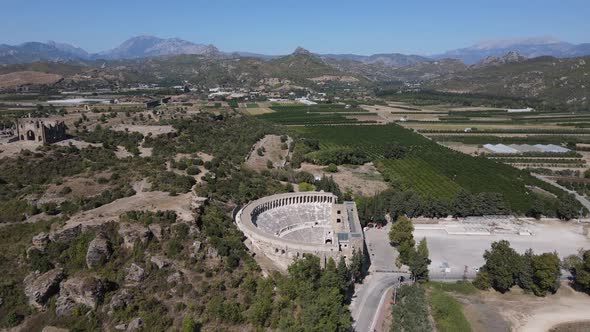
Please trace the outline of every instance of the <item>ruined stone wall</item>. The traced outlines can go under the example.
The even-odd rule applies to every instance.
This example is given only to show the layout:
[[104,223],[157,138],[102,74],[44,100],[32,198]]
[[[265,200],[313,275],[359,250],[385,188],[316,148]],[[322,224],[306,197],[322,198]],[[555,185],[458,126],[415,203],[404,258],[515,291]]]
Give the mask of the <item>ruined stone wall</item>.
[[19,140],[35,142],[45,144],[51,144],[66,139],[66,131],[67,127],[63,121],[53,121],[40,119],[26,118],[17,120],[17,135]]

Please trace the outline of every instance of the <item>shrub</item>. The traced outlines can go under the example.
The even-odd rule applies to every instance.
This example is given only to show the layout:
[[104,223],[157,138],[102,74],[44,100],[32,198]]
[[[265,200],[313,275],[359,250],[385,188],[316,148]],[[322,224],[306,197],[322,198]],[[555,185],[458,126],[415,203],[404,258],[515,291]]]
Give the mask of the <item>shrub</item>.
[[186,171],[188,175],[197,175],[201,172],[200,171],[199,167],[195,166],[191,166],[187,168]]
[[308,191],[312,191],[314,190],[314,186],[311,184],[304,182],[300,182],[298,186],[299,186],[299,191],[305,192]]
[[336,164],[332,163],[330,163],[324,170],[328,172],[333,173],[338,172],[338,168]]
[[54,268],[46,254],[43,253],[37,249],[33,249],[28,252],[29,261],[31,266],[32,271],[38,271],[42,273],[46,272]]
[[490,282],[488,273],[484,271],[479,271],[476,275],[475,279],[473,281],[473,285],[477,288],[483,290],[488,290],[491,286],[491,282]]
[[72,192],[72,191],[71,187],[67,186],[66,186],[62,188],[60,192],[61,195],[66,195]]

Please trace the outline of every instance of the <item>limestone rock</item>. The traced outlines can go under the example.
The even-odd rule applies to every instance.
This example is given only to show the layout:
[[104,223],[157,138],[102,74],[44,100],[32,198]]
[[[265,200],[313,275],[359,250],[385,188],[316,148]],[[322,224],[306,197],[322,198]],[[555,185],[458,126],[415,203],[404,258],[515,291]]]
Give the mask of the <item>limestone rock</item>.
[[39,309],[43,309],[44,306],[48,299],[59,291],[60,283],[65,276],[62,268],[56,268],[42,274],[38,272],[34,272],[28,275],[23,281],[25,288],[25,294],[29,299],[29,303],[33,306]]
[[171,265],[171,261],[165,257],[163,256],[152,256],[150,260],[153,263],[159,268],[157,269],[163,269],[161,268],[167,267]]
[[74,239],[81,233],[82,229],[81,225],[76,225],[76,226],[64,229],[61,230],[50,234],[49,236],[49,240],[54,242],[61,241],[66,242],[70,241]]
[[160,241],[163,239],[164,235],[166,232],[166,228],[159,224],[155,223],[148,225],[149,232],[150,231],[157,240]]
[[86,263],[88,268],[92,268],[100,266],[106,262],[111,257],[112,251],[110,243],[108,239],[105,234],[101,232],[89,243],[89,245],[86,256]]
[[105,288],[104,282],[99,278],[92,276],[85,277],[76,277],[68,279],[61,284],[60,295],[58,299],[58,305],[56,309],[56,314],[61,315],[68,315],[76,304],[81,304],[94,310],[95,310],[104,298]]
[[132,294],[126,289],[122,289],[122,290],[118,292],[114,295],[112,297],[108,307],[109,307],[107,314],[110,316],[112,316],[116,310],[126,307],[133,298]]
[[207,250],[207,256],[210,258],[218,258],[219,256],[219,254],[216,249],[212,247],[208,247]]
[[125,331],[127,328],[127,324],[123,323],[124,324],[119,324],[114,327],[117,330],[121,331]]
[[145,245],[148,241],[151,233],[148,228],[135,224],[130,224],[121,224],[119,228],[118,233],[122,236],[124,241],[123,246],[128,249],[132,249],[137,241]]
[[167,282],[170,283],[179,283],[182,281],[183,277],[182,273],[178,271],[176,271],[167,277]]
[[73,309],[75,308],[76,304],[71,298],[64,296],[60,296],[57,298],[56,305],[56,311],[55,311],[57,316],[70,316],[72,312]]
[[201,248],[202,244],[201,241],[196,240],[192,243],[191,248],[190,256],[191,258],[196,257]]
[[130,282],[138,282],[142,281],[145,277],[145,273],[146,274],[144,269],[138,265],[134,263],[133,262],[127,270],[127,274],[125,278],[125,281]]
[[50,241],[48,233],[42,232],[33,237],[32,239],[32,243],[34,247],[38,248],[39,250],[44,251],[47,245]]
[[136,331],[140,329],[143,325],[143,322],[141,318],[139,317],[132,319],[129,323],[126,331]]

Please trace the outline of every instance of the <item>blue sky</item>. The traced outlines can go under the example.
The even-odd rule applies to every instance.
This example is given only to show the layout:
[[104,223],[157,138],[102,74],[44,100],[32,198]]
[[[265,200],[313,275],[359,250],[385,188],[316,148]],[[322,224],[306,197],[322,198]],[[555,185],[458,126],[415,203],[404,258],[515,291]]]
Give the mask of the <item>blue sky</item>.
[[537,36],[551,36],[573,43],[590,42],[590,0],[427,0],[420,1],[366,0],[351,1],[345,0],[204,0],[169,0],[165,1],[143,0],[100,0],[96,1],[72,0],[0,0],[0,43],[17,44],[26,41],[43,41],[52,40],[70,43],[92,52],[110,49],[132,36],[147,34],[163,37],[177,37],[200,43],[211,43],[224,51],[247,51],[270,54],[285,54],[300,46],[321,53],[354,53],[358,54],[391,53],[435,54],[446,50],[468,46],[482,40],[518,38]]

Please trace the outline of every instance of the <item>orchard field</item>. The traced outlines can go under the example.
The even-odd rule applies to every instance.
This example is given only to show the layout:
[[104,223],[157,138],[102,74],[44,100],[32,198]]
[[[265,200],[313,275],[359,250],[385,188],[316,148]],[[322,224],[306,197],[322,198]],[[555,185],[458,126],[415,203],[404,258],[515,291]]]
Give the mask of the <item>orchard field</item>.
[[[365,151],[386,178],[403,188],[410,188],[424,196],[431,196],[447,199],[452,198],[459,188],[463,188],[473,193],[488,192],[500,192],[515,212],[525,212],[532,204],[532,196],[525,186],[530,185],[539,187],[560,196],[563,192],[535,178],[525,171],[482,157],[475,157],[463,154],[439,145],[420,135],[395,124],[388,125],[364,125],[312,126],[293,128],[297,133],[304,137],[319,140],[321,150],[339,147],[354,147]],[[403,158],[395,160],[385,159],[383,155],[391,144],[401,145],[408,151]]]
[[302,125],[343,124],[363,122],[367,123],[368,121],[360,121],[356,119],[346,117],[354,115],[369,115],[373,114],[363,109],[354,107],[347,107],[341,104],[320,104],[316,105],[274,105],[270,108],[275,112],[257,116],[262,119],[284,125]]

